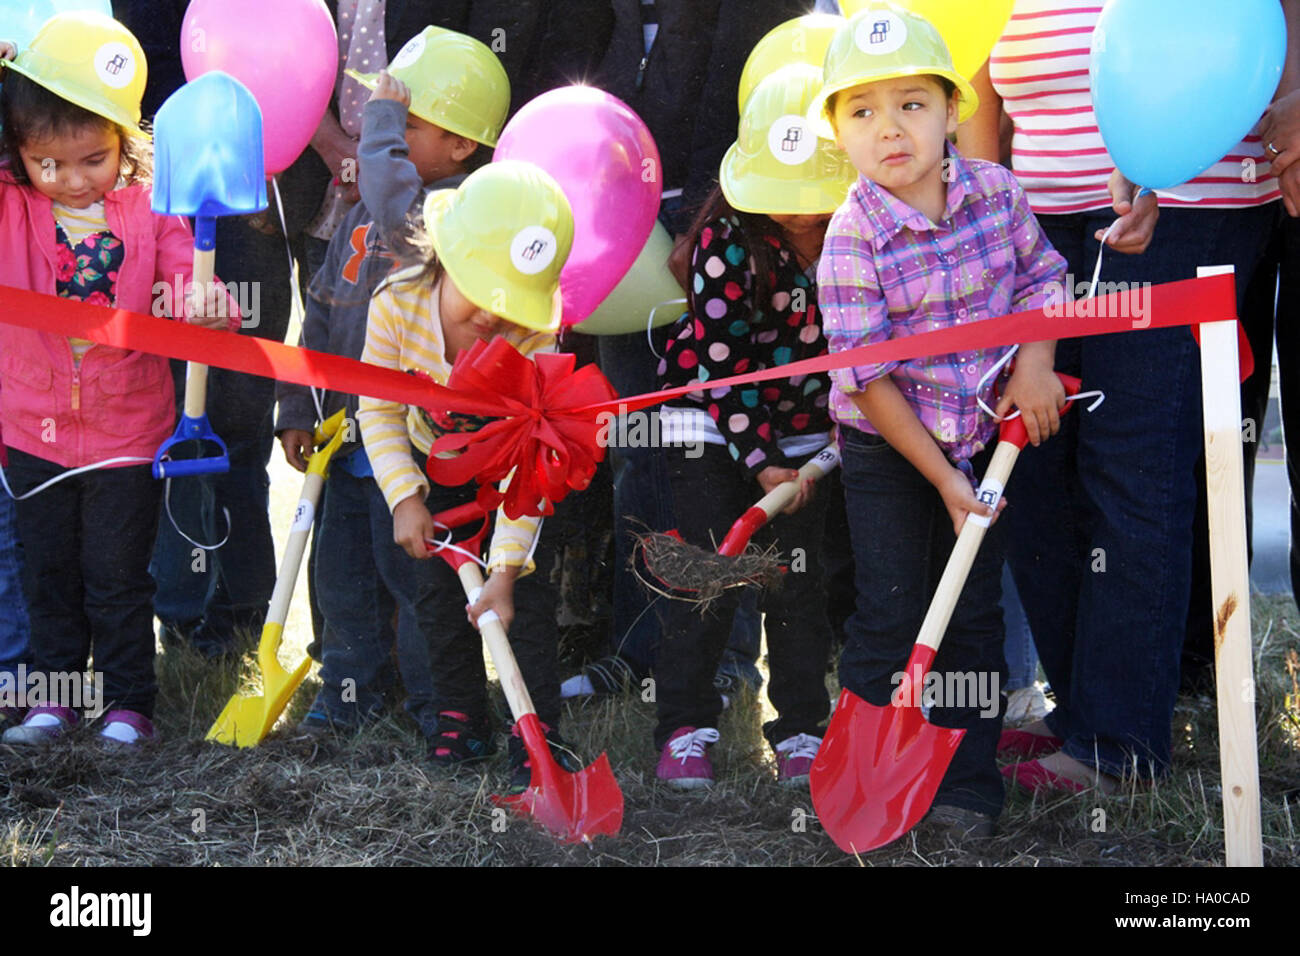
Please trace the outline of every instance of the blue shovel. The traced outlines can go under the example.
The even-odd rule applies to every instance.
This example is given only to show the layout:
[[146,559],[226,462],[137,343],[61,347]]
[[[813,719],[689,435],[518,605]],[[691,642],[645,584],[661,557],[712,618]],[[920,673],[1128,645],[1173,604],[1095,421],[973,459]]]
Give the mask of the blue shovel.
[[[265,182],[261,111],[251,92],[235,78],[221,71],[210,71],[185,84],[170,96],[156,114],[154,122],[155,163],[152,208],[156,214],[194,216],[193,287],[206,291],[212,283],[216,216],[257,213],[268,206]],[[226,444],[212,431],[205,411],[208,366],[192,362],[187,364],[183,415],[174,434],[161,445],[153,461],[154,478],[226,472],[230,469]],[[187,440],[215,444],[220,453],[207,457],[179,460],[169,458],[172,447]]]

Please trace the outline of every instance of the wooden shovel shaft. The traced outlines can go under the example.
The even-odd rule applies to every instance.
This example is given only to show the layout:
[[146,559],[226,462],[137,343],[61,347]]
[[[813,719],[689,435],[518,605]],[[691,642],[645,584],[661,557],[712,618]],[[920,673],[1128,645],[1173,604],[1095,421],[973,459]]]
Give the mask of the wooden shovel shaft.
[[[527,715],[535,714],[535,709],[510,645],[507,634],[499,619],[493,611],[479,617],[478,629],[489,651],[512,714],[517,722]],[[471,605],[476,602],[484,584],[483,578],[478,566],[472,562],[466,562],[456,570]]]
[[[197,419],[205,414],[208,366],[198,363],[188,362],[186,372],[186,382],[184,402],[184,413],[188,418]],[[207,290],[213,281],[215,250],[201,250],[196,248],[193,257],[193,287],[206,303]],[[184,322],[183,314],[180,318]]]
[[718,549],[718,554],[733,557],[740,555],[747,546],[754,533],[794,500],[806,480],[821,478],[838,466],[840,459],[838,445],[833,441],[811,458],[798,471],[798,477],[783,483],[768,493],[742,515],[731,527]]
[[[921,627],[916,644],[931,648],[937,652],[991,519],[969,514],[955,544]],[[980,486],[978,496],[992,506],[995,513],[1004,488],[1020,452],[1020,447],[1009,441],[1000,441]]]

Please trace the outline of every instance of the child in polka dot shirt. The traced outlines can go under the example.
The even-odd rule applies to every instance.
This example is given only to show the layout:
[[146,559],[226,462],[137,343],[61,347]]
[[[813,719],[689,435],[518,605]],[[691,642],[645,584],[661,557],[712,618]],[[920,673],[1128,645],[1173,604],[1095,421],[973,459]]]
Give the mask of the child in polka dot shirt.
[[[823,355],[828,350],[820,325],[814,276],[829,216],[853,179],[844,155],[827,144],[794,164],[772,158],[768,145],[773,125],[801,114],[819,84],[820,70],[772,76],[751,96],[741,123],[741,137],[723,161],[720,185],[693,226],[688,311],[673,329],[658,373],[664,387],[699,383],[700,389],[672,402],[662,413],[688,441],[685,450],[666,449],[678,529],[687,542],[714,551],[732,523],[762,495],[797,476],[796,469],[830,442],[829,377],[824,374],[790,376],[738,388],[708,388],[709,381]],[[827,500],[806,481],[792,504],[755,535],[755,541],[801,557],[799,569],[761,597],[770,666],[769,697],[778,715],[763,730],[776,755],[778,782],[805,785],[830,706],[824,683],[831,639],[819,559]],[[702,615],[694,605],[678,601],[661,602],[664,638],[656,674],[658,777],[683,789],[710,785],[713,775],[706,746],[719,738],[714,726],[723,704],[711,680],[727,642],[740,594],[731,588]],[[782,129],[774,142],[801,138]]]

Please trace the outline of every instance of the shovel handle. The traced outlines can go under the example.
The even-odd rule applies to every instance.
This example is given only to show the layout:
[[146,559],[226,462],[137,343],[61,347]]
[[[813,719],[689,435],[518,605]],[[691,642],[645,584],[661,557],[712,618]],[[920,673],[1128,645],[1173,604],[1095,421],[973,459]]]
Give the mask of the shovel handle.
[[798,477],[785,482],[765,495],[732,525],[718,550],[719,555],[730,557],[738,556],[748,544],[753,534],[793,501],[799,492],[804,482],[809,479],[817,480],[836,468],[840,462],[839,445],[833,441],[798,468]]
[[[191,419],[201,418],[205,413],[208,366],[199,363],[189,362],[186,369],[186,381],[184,401],[184,414]],[[206,300],[206,289],[213,281],[215,249],[203,249],[196,246],[193,257],[192,284]]]
[[[921,626],[916,646],[929,648],[937,652],[985,533],[993,518],[971,513],[967,516]],[[1022,416],[1002,422],[999,433],[999,441],[987,471],[976,493],[977,498],[992,509],[995,516],[1012,469],[1028,438]],[[1081,386],[1080,379],[1057,372],[1068,396],[1077,394]],[[1072,406],[1072,398],[1061,410],[1062,415]]]
[[[507,634],[495,612],[489,610],[479,616],[477,627],[489,651],[512,714],[517,722],[536,712],[509,642]],[[476,602],[484,584],[480,569],[475,563],[467,561],[456,569],[468,600],[472,604]]]

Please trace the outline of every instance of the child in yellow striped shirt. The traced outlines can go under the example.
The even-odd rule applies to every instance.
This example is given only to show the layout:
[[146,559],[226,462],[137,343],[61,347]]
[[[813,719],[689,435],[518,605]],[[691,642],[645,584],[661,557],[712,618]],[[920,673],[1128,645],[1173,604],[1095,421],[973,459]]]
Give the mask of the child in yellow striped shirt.
[[[498,512],[488,559],[489,577],[467,620],[457,576],[442,560],[433,560],[426,543],[438,538],[432,514],[474,498],[473,484],[451,489],[430,485],[423,468],[431,446],[443,431],[423,409],[362,397],[357,417],[362,439],[393,522],[393,549],[383,557],[380,572],[395,597],[412,605],[426,635],[439,713],[428,751],[431,761],[446,766],[486,757],[493,747],[481,643],[471,623],[490,608],[501,618],[558,761],[577,770],[556,730],[560,708],[553,625],[555,597],[540,574],[525,577],[541,521],[537,518],[508,519]],[[426,265],[397,272],[376,292],[370,307],[362,361],[446,381],[458,353],[499,334],[526,355],[553,348],[559,323],[559,274],[571,247],[573,228],[570,207],[558,185],[545,172],[527,162],[505,161],[489,164],[466,178],[459,189],[433,192],[425,202],[424,221],[433,248]],[[512,792],[527,787],[530,773],[521,741],[511,738]],[[516,623],[515,592],[518,584],[520,602]]]

